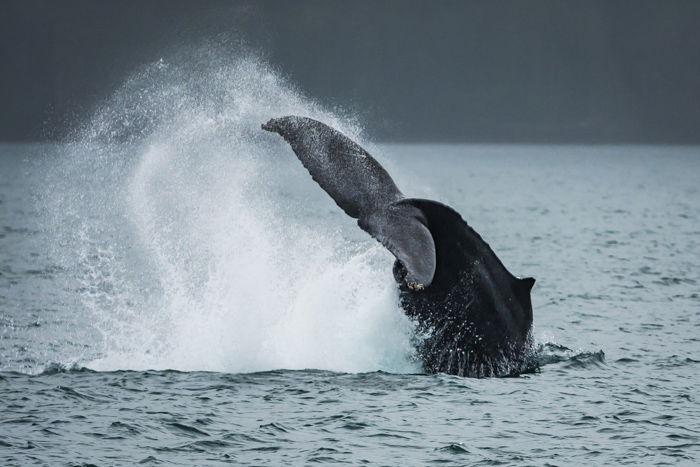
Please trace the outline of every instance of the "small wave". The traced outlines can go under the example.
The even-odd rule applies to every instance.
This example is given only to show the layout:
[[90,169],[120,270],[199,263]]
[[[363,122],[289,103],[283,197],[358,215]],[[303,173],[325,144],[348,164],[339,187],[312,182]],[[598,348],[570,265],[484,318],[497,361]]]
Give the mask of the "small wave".
[[73,388],[66,386],[57,386],[56,390],[68,397],[96,402],[103,402],[106,400],[102,397],[97,397],[87,393],[79,391]]
[[119,421],[115,421],[110,424],[110,429],[120,433],[124,433],[130,435],[137,435],[142,432],[136,426],[123,422]]
[[210,434],[193,426],[187,424],[176,422],[170,424],[171,428],[182,434],[189,436],[210,436]]
[[459,455],[466,454],[470,454],[470,452],[463,444],[459,443],[453,443],[436,449],[439,451],[451,454],[455,454]]
[[267,424],[260,425],[259,429],[262,431],[275,436],[280,433],[287,433],[291,430],[279,423],[269,423]]
[[62,373],[95,373],[95,371],[86,367],[78,365],[77,363],[67,364],[60,363],[56,362],[50,362],[40,373],[39,371],[38,376],[47,376],[54,375]]
[[535,353],[537,361],[540,367],[548,365],[560,364],[564,368],[583,368],[600,367],[605,365],[605,354],[602,350],[577,352],[563,345],[557,343],[547,342],[539,345]]
[[212,450],[229,448],[233,445],[225,441],[221,440],[199,440],[191,443],[187,443],[179,448],[181,450],[190,450],[202,452],[209,452]]
[[682,357],[678,355],[672,355],[666,358],[658,359],[654,362],[655,366],[661,368],[668,368],[686,366],[691,366],[700,363],[700,360],[695,359],[688,357]]

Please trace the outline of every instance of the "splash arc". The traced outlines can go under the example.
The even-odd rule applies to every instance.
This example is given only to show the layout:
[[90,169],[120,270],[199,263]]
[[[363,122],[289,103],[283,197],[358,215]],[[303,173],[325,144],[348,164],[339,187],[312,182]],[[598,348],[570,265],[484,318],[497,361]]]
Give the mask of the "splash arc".
[[356,219],[359,226],[386,247],[396,258],[393,273],[398,285],[401,305],[405,313],[417,323],[418,337],[416,345],[424,370],[429,373],[442,372],[455,375],[478,377],[512,375],[531,369],[534,363],[532,337],[532,307],[530,293],[535,282],[533,278],[517,278],[509,272],[490,247],[472,227],[452,208],[436,201],[405,197],[385,170],[368,152],[343,134],[319,121],[307,117],[287,116],[273,119],[262,125],[262,129],[279,134],[284,138],[315,181],[325,190],[345,213]]

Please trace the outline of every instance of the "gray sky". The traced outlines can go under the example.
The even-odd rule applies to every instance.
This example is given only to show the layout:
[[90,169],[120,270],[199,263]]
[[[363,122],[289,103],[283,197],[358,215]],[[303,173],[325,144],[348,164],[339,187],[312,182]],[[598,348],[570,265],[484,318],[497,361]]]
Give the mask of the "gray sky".
[[60,137],[77,121],[86,118],[96,101],[109,95],[135,67],[156,60],[181,45],[212,37],[239,37],[267,55],[267,59],[310,96],[329,106],[339,105],[357,112],[373,137],[383,140],[534,142],[609,142],[700,143],[700,0],[599,0],[369,1],[226,1],[138,0],[106,1],[82,0],[3,0],[0,4],[0,140],[28,140]]

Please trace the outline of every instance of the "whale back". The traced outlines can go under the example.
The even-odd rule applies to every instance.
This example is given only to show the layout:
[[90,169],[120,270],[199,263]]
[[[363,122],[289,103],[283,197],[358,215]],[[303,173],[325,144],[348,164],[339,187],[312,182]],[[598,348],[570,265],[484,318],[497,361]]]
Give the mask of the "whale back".
[[[520,279],[511,274],[481,236],[469,226],[459,214],[451,208],[435,201],[416,199],[406,199],[399,202],[409,204],[421,210],[434,240],[436,255],[436,272],[431,286],[420,292],[411,291],[399,281],[401,305],[408,316],[415,319],[421,333],[431,335],[422,342],[420,350],[427,371],[476,376],[502,375],[520,371],[523,363],[521,359],[530,343],[530,332],[532,324],[532,310],[530,291],[534,282],[533,278]],[[394,271],[396,278],[400,280],[403,273],[401,265],[397,263]]]
[[495,273],[494,279],[507,283],[512,287],[514,295],[525,305],[530,303],[530,292],[536,280],[530,277],[521,279],[510,273],[488,244],[462,217],[459,213],[447,205],[431,200],[408,198],[398,202],[397,205],[410,205],[420,210],[435,243],[437,262],[434,285],[438,287],[447,288],[452,286],[458,273],[466,271],[474,273],[475,268],[484,267]]

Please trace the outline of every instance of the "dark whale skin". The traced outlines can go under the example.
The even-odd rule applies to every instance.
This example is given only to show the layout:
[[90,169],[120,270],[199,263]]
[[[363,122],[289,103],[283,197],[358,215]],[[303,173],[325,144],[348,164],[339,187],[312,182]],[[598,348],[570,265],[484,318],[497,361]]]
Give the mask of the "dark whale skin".
[[424,372],[449,374],[470,377],[509,376],[533,370],[537,365],[533,349],[531,331],[533,318],[530,292],[535,280],[531,278],[518,279],[508,271],[489,246],[452,208],[436,201],[405,198],[384,168],[359,145],[335,129],[308,117],[287,116],[272,119],[261,126],[264,130],[277,133],[286,140],[311,176],[331,197],[344,212],[357,220],[358,226],[380,242],[396,257],[394,276],[398,284],[400,304],[406,314],[416,325],[414,344]]
[[436,274],[430,287],[416,291],[409,288],[404,280],[405,270],[398,260],[394,265],[394,275],[400,290],[400,302],[404,311],[417,325],[416,349],[426,373],[443,373],[472,377],[510,376],[536,368],[531,333],[533,318],[530,291],[534,282],[533,278],[518,279],[508,271],[489,246],[452,208],[432,200],[406,199],[399,203],[409,203],[420,210],[435,241],[437,261]]

